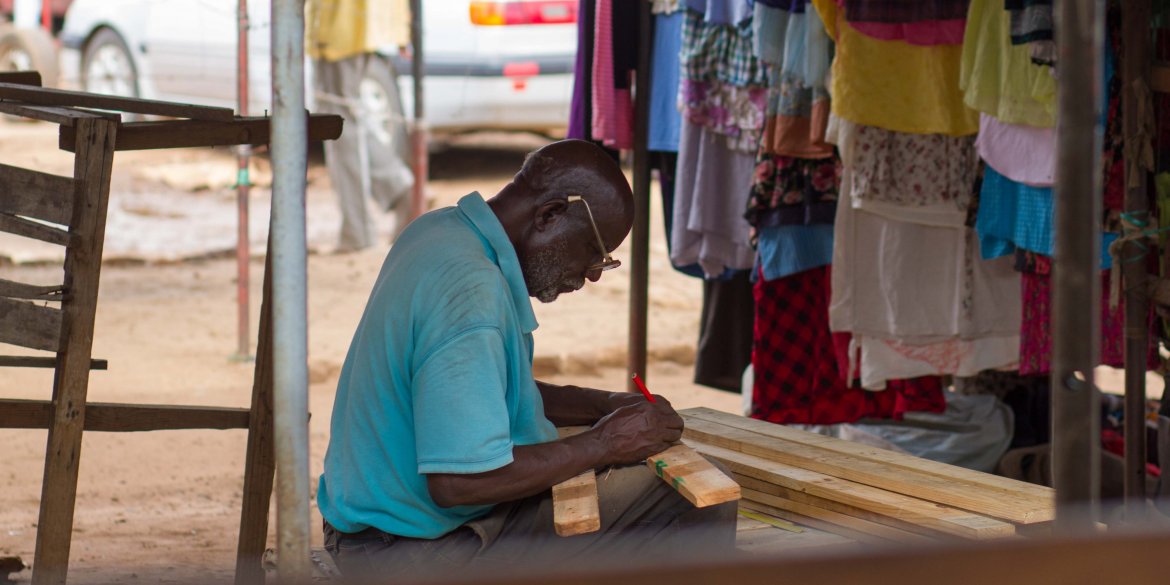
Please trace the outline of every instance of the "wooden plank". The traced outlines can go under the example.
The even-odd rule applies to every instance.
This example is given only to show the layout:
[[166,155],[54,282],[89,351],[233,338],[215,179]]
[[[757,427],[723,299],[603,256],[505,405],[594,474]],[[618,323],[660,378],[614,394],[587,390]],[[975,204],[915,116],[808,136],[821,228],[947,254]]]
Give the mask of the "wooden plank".
[[70,300],[63,304],[60,362],[53,388],[53,420],[48,435],[35,553],[36,562],[32,579],[34,585],[55,585],[65,582],[71,545],[77,478],[85,419],[85,411],[99,282],[117,123],[101,118],[76,120],[77,136],[74,177],[80,185],[74,198],[73,231],[78,245],[67,248],[65,262],[65,281],[70,287]]
[[[789,521],[764,513],[741,509],[736,536],[736,550],[751,554],[774,554],[825,547],[859,546],[856,541],[842,536],[808,527],[797,526]],[[750,514],[770,522],[782,523],[795,527],[798,532],[777,528],[766,523],[744,518],[743,514]],[[743,527],[744,522],[751,523],[749,527]]]
[[[165,430],[200,429],[247,429],[249,422],[249,409],[218,407],[98,403],[87,403],[84,430],[102,432],[135,432]],[[0,399],[0,428],[48,429],[52,422],[53,404],[49,401],[35,400]]]
[[556,533],[560,536],[569,536],[594,532],[600,529],[601,525],[596,477],[595,471],[591,469],[575,477],[553,486],[552,490],[554,525]]
[[758,585],[989,585],[1088,585],[1102,582],[1129,585],[1166,585],[1165,555],[1170,548],[1170,531],[1119,532],[1109,536],[1068,536],[1060,538],[973,544],[961,543],[940,546],[851,551],[848,555],[826,554],[743,557],[735,555],[662,563],[599,563],[586,567],[557,567],[546,571],[512,572],[504,576],[468,572],[430,581],[435,584],[516,585],[644,585],[713,584]]
[[849,442],[795,430],[783,426],[707,410],[692,409],[682,413],[686,422],[684,436],[725,448],[907,495],[1022,524],[1046,522],[1054,518],[1054,496],[1050,489]]
[[[246,451],[246,459],[235,574],[235,585],[252,585],[265,582],[265,573],[262,563],[268,538],[269,514],[275,471],[273,392],[274,379],[272,285],[272,254],[267,254],[265,260],[252,396],[250,421]],[[267,249],[273,250],[271,223]]]
[[0,101],[0,113],[67,126],[72,126],[77,119],[103,118],[116,122],[121,122],[121,117],[118,113],[102,112],[96,112],[74,108],[70,108],[50,106],[38,106],[30,105],[19,102]]
[[[58,360],[56,356],[0,356],[0,367],[17,367],[40,368],[56,368]],[[90,366],[90,370],[108,370],[108,361],[104,359],[91,359]]]
[[[862,520],[864,526],[876,525],[869,533],[900,542],[928,542],[939,536],[938,532],[932,531],[895,518],[889,518],[832,500],[817,497],[801,492],[785,488],[741,474],[735,474],[735,480],[741,484],[745,499],[750,499],[808,515],[810,514],[805,508],[811,507],[828,512],[847,526],[854,520]],[[785,507],[789,503],[795,507]]]
[[0,297],[5,297],[19,299],[46,301],[59,301],[63,300],[64,294],[64,285],[31,285],[3,279],[0,279]]
[[930,474],[949,479],[957,479],[990,489],[1013,493],[1026,492],[1044,503],[1054,496],[1053,490],[1049,488],[900,453],[863,444],[834,438],[789,427],[700,407],[679,412],[684,417],[709,421],[787,441],[796,442],[826,450],[881,462],[907,472]]
[[4,213],[0,213],[0,232],[5,232],[67,247],[71,242],[71,236],[69,232],[27,219]]
[[0,83],[6,83],[40,87],[42,86],[42,77],[38,71],[5,71],[0,73]]
[[696,449],[728,466],[734,472],[794,490],[808,493],[817,497],[836,501],[890,518],[894,518],[941,533],[976,540],[998,538],[1015,535],[1015,528],[1012,524],[965,511],[947,507],[927,501],[776,462],[723,448],[687,441]]
[[766,514],[810,528],[844,537],[860,543],[875,545],[888,545],[893,541],[872,534],[851,528],[847,525],[810,516],[768,505],[758,501],[746,498],[740,501],[740,507],[754,512]]
[[[194,120],[178,120],[123,123],[115,150],[123,151],[174,148],[226,146],[243,144],[256,145],[269,144],[271,136],[271,118],[261,117],[241,117],[231,121],[217,122]],[[334,140],[340,136],[344,120],[338,115],[313,114],[308,116],[308,141]],[[74,129],[63,126],[59,134],[59,145],[62,150],[70,150],[73,143]]]
[[647,465],[696,507],[700,508],[737,500],[740,496],[739,485],[702,456],[686,445],[679,444],[647,459]]
[[67,226],[70,222],[72,214],[72,200],[75,189],[75,182],[72,178],[59,176],[8,165],[0,164],[0,213],[29,217]]
[[49,351],[59,351],[63,316],[61,310],[49,307],[43,307],[30,302],[0,297],[0,342],[8,343],[28,348]]
[[235,113],[229,108],[221,108],[142,99],[45,88],[36,88],[8,83],[0,83],[0,99],[17,100],[31,105],[50,106],[81,107],[153,115],[214,121],[231,121]]

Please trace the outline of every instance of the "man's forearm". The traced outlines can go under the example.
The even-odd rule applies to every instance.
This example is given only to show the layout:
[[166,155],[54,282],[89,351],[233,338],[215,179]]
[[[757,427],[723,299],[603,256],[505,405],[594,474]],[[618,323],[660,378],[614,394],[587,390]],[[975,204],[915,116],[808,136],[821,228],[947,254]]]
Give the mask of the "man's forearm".
[[554,442],[513,447],[513,462],[501,468],[484,473],[463,475],[455,474],[431,474],[427,476],[429,493],[438,505],[446,507],[458,505],[485,505],[514,500],[537,494],[586,470],[606,464],[607,449],[596,432],[587,432]]
[[546,417],[557,426],[580,425],[591,425],[621,406],[635,402],[639,399],[638,395],[610,392],[573,386],[561,386],[535,381],[542,395]]

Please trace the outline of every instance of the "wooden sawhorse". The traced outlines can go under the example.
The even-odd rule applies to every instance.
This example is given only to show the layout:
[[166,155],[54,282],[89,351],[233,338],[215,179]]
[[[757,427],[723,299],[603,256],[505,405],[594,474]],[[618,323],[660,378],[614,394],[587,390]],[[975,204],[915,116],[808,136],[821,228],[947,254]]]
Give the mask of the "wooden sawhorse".
[[[270,127],[268,118],[240,118],[228,109],[46,89],[35,72],[0,73],[0,112],[59,124],[59,148],[75,153],[74,176],[64,177],[0,164],[0,231],[65,246],[64,281],[61,285],[37,286],[0,279],[0,342],[56,354],[42,356],[0,356],[0,367],[43,367],[56,369],[51,401],[0,399],[0,428],[49,429],[34,559],[33,584],[64,584],[67,576],[83,430],[122,432],[177,429],[248,429],[247,457],[236,570],[236,583],[263,583],[264,573],[261,564],[267,538],[268,512],[275,470],[272,403],[273,363],[270,261],[266,265],[251,409],[87,403],[89,370],[106,368],[104,361],[91,359],[97,296],[114,151],[269,143]],[[309,115],[308,140],[332,140],[341,134],[342,118],[332,115]],[[172,120],[122,123],[121,116],[114,111],[178,118]]]

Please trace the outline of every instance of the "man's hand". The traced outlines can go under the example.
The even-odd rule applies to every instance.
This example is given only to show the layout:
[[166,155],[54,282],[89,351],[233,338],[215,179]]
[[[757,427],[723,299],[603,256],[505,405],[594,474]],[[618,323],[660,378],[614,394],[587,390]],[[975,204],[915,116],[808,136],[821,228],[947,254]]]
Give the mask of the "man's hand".
[[633,395],[637,401],[618,408],[595,424],[592,431],[597,433],[606,451],[603,461],[604,465],[637,463],[668,448],[682,437],[683,420],[665,399],[656,396],[657,403],[650,403],[640,395]]

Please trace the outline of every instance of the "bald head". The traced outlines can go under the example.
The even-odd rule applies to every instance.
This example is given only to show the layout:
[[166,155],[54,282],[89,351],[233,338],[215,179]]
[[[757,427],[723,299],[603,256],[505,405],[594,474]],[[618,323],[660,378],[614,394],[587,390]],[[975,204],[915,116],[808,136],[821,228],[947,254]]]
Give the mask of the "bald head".
[[[628,234],[633,223],[634,207],[630,186],[619,166],[604,150],[592,143],[579,140],[564,140],[547,145],[529,154],[520,170],[509,184],[488,202],[500,221],[517,251],[531,294],[546,301],[561,293],[580,288],[585,279],[595,280],[599,277],[587,268],[618,247]],[[605,250],[600,250],[589,217],[590,211]],[[578,197],[588,205],[575,202]]]

